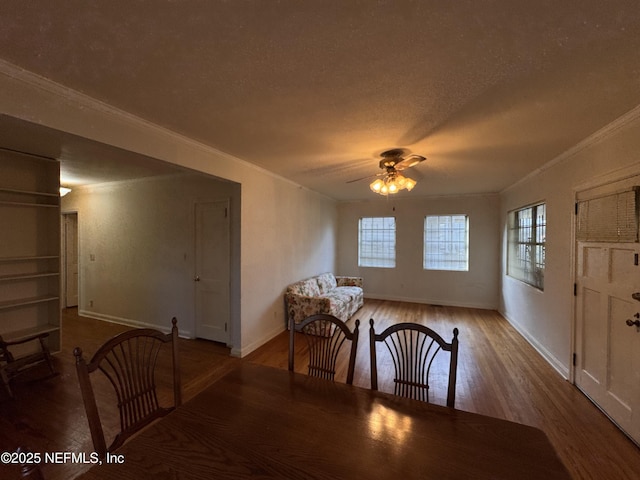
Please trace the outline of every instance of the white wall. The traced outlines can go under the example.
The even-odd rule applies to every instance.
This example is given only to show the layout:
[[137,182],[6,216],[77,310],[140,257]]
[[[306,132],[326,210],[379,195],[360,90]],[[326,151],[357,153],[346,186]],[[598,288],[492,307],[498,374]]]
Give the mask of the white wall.
[[[78,213],[79,227],[79,312],[84,315],[137,326],[149,326],[169,329],[172,316],[178,317],[181,335],[192,337],[195,331],[194,251],[195,239],[194,205],[198,201],[230,200],[231,255],[236,263],[239,256],[239,242],[240,192],[239,185],[214,179],[201,174],[179,174],[166,176],[77,188],[62,199],[62,212],[74,211]],[[239,294],[232,288],[232,314],[238,322]],[[232,272],[232,285],[239,283],[238,272]]]
[[[583,189],[626,177],[640,170],[640,107],[639,107],[578,145],[556,160],[501,194],[500,216],[503,245],[502,251],[500,311],[544,356],[565,377],[569,377],[572,354],[573,319],[574,247],[572,230],[574,221],[575,192]],[[506,220],[509,211],[541,200],[547,203],[546,260],[544,292],[540,291],[506,275]]]
[[284,292],[287,285],[301,279],[335,269],[337,226],[336,205],[334,201],[295,185],[270,176],[250,177],[242,186],[243,195],[242,224],[242,336],[243,354],[248,353],[285,329]]
[[[498,214],[499,200],[498,195],[477,195],[453,197],[417,197],[414,191],[410,196],[385,198],[377,197],[367,201],[343,203],[339,205],[338,273],[363,276],[365,297],[422,303],[464,306],[497,310],[498,302],[499,269],[498,264],[500,239],[498,234],[499,222]],[[423,269],[423,232],[425,216],[437,214],[467,214],[469,218],[469,235],[470,247],[468,272],[432,271]],[[396,269],[358,267],[358,219],[367,216],[396,216]]]
[[241,185],[240,239],[239,292],[240,297],[239,324],[234,326],[232,355],[245,355],[284,329],[283,293],[286,285],[304,277],[335,269],[336,242],[336,205],[334,201],[236,158],[133,116],[25,71],[0,61],[0,113],[66,132],[236,182]]

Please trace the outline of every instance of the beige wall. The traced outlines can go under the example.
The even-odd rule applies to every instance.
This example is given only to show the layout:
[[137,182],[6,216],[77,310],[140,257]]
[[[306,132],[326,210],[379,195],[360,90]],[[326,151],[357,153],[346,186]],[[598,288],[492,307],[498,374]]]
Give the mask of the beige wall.
[[[503,247],[502,251],[500,311],[545,357],[564,376],[569,377],[572,352],[574,298],[573,294],[574,272],[574,252],[573,231],[575,195],[576,191],[626,177],[640,171],[640,107],[628,114],[583,142],[552,163],[502,193],[500,212]],[[541,200],[547,203],[546,260],[544,291],[540,291],[506,275],[506,219],[509,211]]]
[[[194,247],[195,243],[195,225],[194,214],[196,202],[227,200],[230,206],[230,263],[237,265],[239,256],[239,221],[240,199],[239,185],[198,174],[178,174],[174,175],[76,188],[62,199],[62,212],[78,212],[79,268],[79,312],[84,315],[137,326],[150,326],[169,329],[172,316],[178,317],[181,336],[193,337],[195,330],[195,289],[193,279],[195,275]],[[231,311],[237,323],[239,310],[238,273],[236,268],[231,277],[232,306]]]
[[[498,305],[498,260],[499,256],[498,213],[499,200],[497,195],[476,195],[453,197],[420,197],[413,194],[406,197],[374,198],[368,201],[343,203],[339,207],[338,273],[363,276],[365,297],[422,303],[465,306],[489,309],[496,309]],[[433,271],[423,270],[423,232],[425,215],[464,214],[469,215],[469,233],[470,247],[468,272]],[[395,269],[358,267],[358,219],[365,216],[394,216],[396,220],[396,265]]]

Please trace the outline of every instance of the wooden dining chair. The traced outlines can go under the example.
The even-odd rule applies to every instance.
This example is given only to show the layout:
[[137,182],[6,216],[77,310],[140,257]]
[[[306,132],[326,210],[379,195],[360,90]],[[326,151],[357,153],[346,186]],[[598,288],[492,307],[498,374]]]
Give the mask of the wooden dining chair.
[[43,474],[39,464],[26,464],[21,466],[20,475],[20,479],[39,480],[46,480]]
[[[0,378],[9,396],[15,398],[10,383],[13,378],[43,363],[47,365],[50,373],[45,378],[50,378],[58,375],[54,365],[47,345],[46,340],[49,335],[49,331],[34,331],[24,330],[26,333],[10,340],[5,340],[0,335]],[[28,343],[32,343],[36,344],[33,353],[20,356],[15,355],[11,352],[11,348]]]
[[348,384],[352,384],[353,380],[359,331],[359,320],[355,320],[355,326],[353,331],[342,321],[334,316],[327,314],[315,314],[296,324],[291,317],[290,322],[289,363],[289,370],[294,372],[295,342],[295,333],[302,333],[306,338],[309,352],[308,375],[331,380],[335,380],[336,365],[339,352],[347,340],[351,342],[346,382]]
[[33,459],[32,453],[30,449],[23,447],[19,447],[16,452],[19,454],[20,462],[20,479],[39,480],[45,480],[40,467],[40,463],[27,461],[29,459]]
[[393,362],[395,372],[394,383],[394,394],[401,396],[429,402],[429,377],[434,360],[441,351],[450,352],[447,396],[446,405],[453,408],[455,401],[458,348],[458,329],[454,327],[452,340],[449,344],[437,333],[424,325],[413,323],[400,323],[392,325],[379,334],[375,334],[373,318],[370,322],[371,390],[378,390],[376,342],[385,343]]
[[[173,317],[171,333],[167,334],[153,329],[135,329],[118,334],[99,348],[89,363],[85,362],[82,351],[78,346],[74,349],[77,373],[95,451],[103,458],[107,453],[116,449],[124,443],[126,439],[160,417],[165,416],[181,404],[181,389],[178,354],[178,335],[177,320]],[[115,437],[112,443],[107,447],[103,429],[90,376],[95,370],[100,370],[110,382],[115,391],[120,418],[120,431]],[[158,398],[155,377],[156,366],[160,349],[165,344],[172,344],[173,390],[174,401],[172,407],[161,407]]]

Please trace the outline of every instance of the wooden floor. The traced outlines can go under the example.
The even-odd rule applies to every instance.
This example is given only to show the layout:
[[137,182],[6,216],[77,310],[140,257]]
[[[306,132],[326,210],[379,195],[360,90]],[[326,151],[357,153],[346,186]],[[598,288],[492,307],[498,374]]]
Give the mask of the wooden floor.
[[[640,478],[640,449],[627,438],[573,386],[561,378],[515,330],[498,314],[492,311],[368,300],[356,316],[362,320],[354,385],[369,388],[368,319],[374,317],[376,332],[392,322],[407,321],[426,323],[449,341],[455,326],[460,330],[460,348],[456,408],[536,426],[545,431],[568,469],[576,479],[619,480]],[[89,357],[101,343],[126,327],[78,317],[74,309],[63,314],[62,351],[55,357],[60,376],[40,382],[30,382],[26,379],[15,384],[16,401],[12,401],[0,391],[0,451],[12,451],[19,445],[26,445],[36,452],[93,452],[77,381],[72,350],[80,345]],[[180,339],[180,349],[184,399],[189,399],[205,386],[218,378],[239,362],[250,361],[287,369],[288,336],[286,332],[242,360],[230,357],[228,349],[212,342]],[[47,480],[70,480],[90,466],[81,464],[67,463],[62,465],[45,465],[43,469]],[[16,478],[17,469],[0,464],[0,479]],[[304,372],[304,345],[298,341],[299,352],[296,356],[296,370]],[[383,363],[379,369],[379,378],[388,377],[390,367]],[[162,366],[161,382],[167,379],[169,368]],[[343,360],[338,376],[343,375],[347,364]],[[107,431],[113,431],[117,425],[108,425]]]

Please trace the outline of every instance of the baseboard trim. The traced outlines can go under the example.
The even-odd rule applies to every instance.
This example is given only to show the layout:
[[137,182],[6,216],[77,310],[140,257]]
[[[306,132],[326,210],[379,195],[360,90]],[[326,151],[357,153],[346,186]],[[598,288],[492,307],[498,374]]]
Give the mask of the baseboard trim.
[[501,311],[499,312],[534,349],[566,380],[569,380],[569,376],[570,374],[568,366],[564,364],[552,354],[541,344],[520,324],[511,319],[505,312]]
[[[151,328],[159,330],[168,334],[172,329],[169,325],[165,326],[159,326],[159,325],[110,315],[79,309],[78,314],[81,316],[117,324],[138,328]],[[194,338],[192,332],[188,330],[184,330],[180,328],[180,324],[178,322],[179,336],[183,338]]]
[[392,296],[373,294],[369,294],[365,293],[364,298],[367,299],[389,301],[394,301],[410,303],[414,303],[432,305],[437,305],[455,307],[474,308],[486,310],[497,310],[497,305],[492,304],[476,303],[452,302],[442,301],[442,299],[433,299],[415,298]]
[[240,358],[244,357],[248,355],[259,348],[267,343],[277,336],[281,334],[285,330],[284,326],[279,326],[271,331],[266,335],[250,344],[246,346],[242,346],[241,348],[232,348],[231,352],[231,356]]

